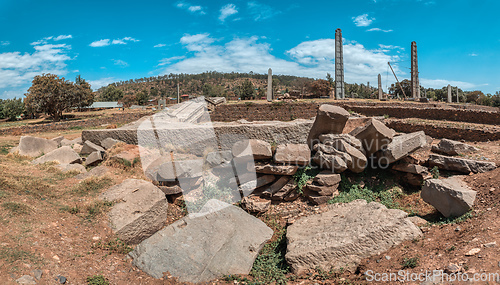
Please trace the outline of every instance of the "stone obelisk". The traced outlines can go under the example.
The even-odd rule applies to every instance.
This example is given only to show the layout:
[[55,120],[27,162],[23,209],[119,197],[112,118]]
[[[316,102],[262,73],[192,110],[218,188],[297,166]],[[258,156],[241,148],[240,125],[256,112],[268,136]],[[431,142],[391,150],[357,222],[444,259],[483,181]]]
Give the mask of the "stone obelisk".
[[273,99],[272,81],[272,70],[270,67],[268,70],[268,77],[267,94],[267,101],[271,102]]
[[448,103],[452,103],[452,89],[450,83],[448,86],[448,92],[447,101]]
[[415,100],[420,98],[420,91],[419,78],[418,65],[417,46],[415,41],[414,40],[411,44],[411,88],[412,96]]
[[378,74],[378,99],[381,100],[383,99],[383,94],[382,83],[381,74]]
[[341,29],[337,29],[335,33],[335,95],[336,99],[345,99],[344,79],[344,75],[343,52],[342,33]]

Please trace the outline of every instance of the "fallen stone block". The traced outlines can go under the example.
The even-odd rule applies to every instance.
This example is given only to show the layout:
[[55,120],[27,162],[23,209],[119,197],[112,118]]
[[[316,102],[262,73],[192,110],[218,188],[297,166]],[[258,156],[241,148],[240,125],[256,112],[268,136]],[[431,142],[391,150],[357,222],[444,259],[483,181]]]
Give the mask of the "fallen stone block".
[[280,201],[284,200],[286,198],[285,197],[289,196],[292,191],[296,191],[297,187],[297,184],[294,179],[290,179],[287,184],[282,187],[281,189],[276,192],[271,196],[271,200]]
[[233,158],[232,152],[228,150],[226,151],[222,151],[212,152],[208,153],[205,160],[206,160],[207,164],[213,167],[220,166],[218,165],[230,163]]
[[261,221],[237,207],[215,200],[210,200],[198,214],[192,214],[173,223],[155,234],[137,246],[130,254],[133,259],[133,264],[155,278],[162,278],[165,272],[169,272],[172,276],[177,277],[180,282],[191,282],[196,283],[207,282],[225,275],[249,274],[256,257],[267,241],[271,239],[274,232]]
[[367,165],[367,159],[365,155],[360,151],[351,145],[347,143],[344,141],[339,141],[338,144],[338,150],[345,153],[350,156],[350,159],[346,161],[348,169],[355,173],[360,173],[364,171]]
[[48,162],[55,161],[59,163],[60,164],[66,164],[81,163],[82,161],[81,157],[70,147],[69,146],[65,146],[65,147],[58,148],[32,161],[33,164],[42,164]]
[[382,253],[404,241],[414,239],[422,235],[420,229],[407,219],[408,214],[400,210],[388,209],[380,203],[374,202],[368,203],[364,200],[357,200],[348,203],[328,205],[328,211],[299,219],[289,226],[286,234],[288,243],[285,258],[294,274],[300,274],[307,270],[319,268],[323,270],[338,269],[342,268],[353,271],[362,259]]
[[369,123],[362,128],[354,130],[351,134],[361,141],[367,157],[369,157],[376,152],[382,149],[392,142],[393,136],[394,138],[395,131],[389,128],[379,121],[372,118]]
[[307,189],[313,192],[318,194],[320,196],[337,196],[338,194],[338,184],[330,186],[318,185],[312,184],[308,184],[307,187]]
[[62,146],[62,141],[65,139],[64,136],[59,136],[55,138],[52,138],[51,140],[56,142],[59,148],[60,147]]
[[321,205],[325,204],[329,201],[331,200],[338,195],[338,192],[333,193],[332,195],[321,195],[316,192],[311,190],[308,186],[310,186],[309,185],[303,188],[303,196],[305,197],[314,204],[317,205]]
[[455,155],[473,153],[479,151],[476,147],[460,142],[448,139],[442,139],[439,143],[438,145],[433,145],[432,147],[432,151],[443,154],[450,155]]
[[440,169],[461,172],[467,174],[471,172],[476,173],[481,173],[493,170],[497,167],[495,163],[491,162],[466,159],[454,157],[450,157],[439,155],[433,155],[435,154],[429,156],[428,164],[430,168],[436,166]]
[[424,131],[414,132],[415,133],[406,134],[394,137],[390,143],[383,149],[377,153],[377,157],[380,162],[386,164],[390,164],[395,162],[407,156],[411,153],[427,145],[427,140]]
[[100,165],[102,166],[98,166],[85,173],[80,174],[74,177],[75,178],[81,180],[91,177],[99,177],[103,176],[107,173],[108,173],[110,169],[108,167],[104,166]]
[[75,150],[75,152],[80,153],[81,153],[81,151],[83,147],[83,146],[79,144],[75,144],[73,145],[72,146],[73,150]]
[[122,141],[111,138],[107,138],[101,141],[101,146],[105,149],[107,150],[112,148],[112,147],[118,143],[122,142],[123,143]]
[[99,151],[94,151],[86,158],[85,163],[86,166],[94,166],[102,162],[104,159],[103,153]]
[[85,141],[82,148],[80,152],[80,154],[85,155],[91,154],[92,152],[97,151],[105,152],[105,149],[89,141]]
[[311,151],[307,144],[287,144],[283,145],[279,145],[276,150],[274,158],[274,162],[280,164],[286,164],[303,166],[309,164],[311,157]]
[[426,180],[432,178],[432,174],[429,172],[428,168],[420,165],[407,163],[401,163],[393,165],[392,169],[397,171],[414,174],[422,176],[422,179]]
[[272,158],[272,152],[271,145],[267,142],[261,140],[255,139],[250,139],[248,140],[242,140],[234,144],[232,148],[232,153],[234,157],[243,156],[248,156],[253,155],[254,160],[264,160]]
[[341,134],[349,118],[349,112],[342,108],[337,106],[326,104],[324,104],[319,107],[317,115],[312,127],[309,133],[307,140],[307,145],[311,147],[315,144],[319,142],[319,136],[322,134]]
[[292,178],[289,176],[282,176],[272,184],[265,190],[261,193],[261,196],[266,198],[270,198],[287,184]]
[[474,191],[464,182],[457,176],[444,179],[432,179],[425,181],[424,187],[422,189],[421,196],[423,200],[433,206],[446,217],[454,216],[455,217],[463,215],[470,210],[474,203],[476,195],[476,191]]
[[182,193],[182,190],[180,186],[179,185],[176,185],[172,186],[158,186],[158,188],[168,196],[169,195],[174,195]]
[[341,181],[341,175],[339,174],[332,173],[329,171],[323,171],[318,174],[318,175],[314,177],[313,182],[319,185],[324,186],[331,186],[338,185]]
[[317,151],[313,158],[313,160],[320,168],[321,169],[325,169],[334,171],[336,173],[340,173],[344,172],[348,168],[345,160],[343,156],[342,157],[337,155],[327,154],[321,151]]
[[332,146],[337,149],[341,148],[342,146],[340,142],[345,142],[356,148],[358,150],[364,153],[364,149],[360,140],[349,134],[323,134],[319,136],[320,142],[326,145]]
[[[249,194],[256,189],[264,186],[274,182],[275,180],[275,176],[273,175],[265,175],[258,177],[255,179],[251,179],[247,181],[244,181],[248,179],[240,179],[240,184],[239,189],[245,193]],[[247,175],[251,177],[252,177],[252,174]]]
[[59,169],[64,173],[72,171],[82,173],[86,173],[87,171],[85,167],[83,165],[79,164],[59,164],[55,166],[55,167]]
[[[264,174],[281,175],[286,175],[290,176],[294,175],[297,171],[298,170],[298,166],[290,165],[278,165],[267,164],[263,165],[255,165],[255,172],[258,173]],[[248,171],[252,171],[252,169],[248,169]]]
[[22,136],[19,143],[18,150],[19,155],[24,156],[36,157],[41,155],[46,154],[58,148],[58,143],[54,141],[30,136]]
[[112,229],[120,239],[127,243],[136,244],[151,236],[163,227],[163,225],[167,218],[167,211],[168,203],[164,193],[157,187],[148,181],[135,179],[128,179],[123,182],[110,188],[100,195],[100,199],[118,203],[113,206],[108,215]]
[[271,204],[271,200],[262,200],[258,199],[255,197],[244,197],[241,201],[241,203],[244,208],[245,209],[250,212],[257,213],[262,213],[266,212],[269,208]]

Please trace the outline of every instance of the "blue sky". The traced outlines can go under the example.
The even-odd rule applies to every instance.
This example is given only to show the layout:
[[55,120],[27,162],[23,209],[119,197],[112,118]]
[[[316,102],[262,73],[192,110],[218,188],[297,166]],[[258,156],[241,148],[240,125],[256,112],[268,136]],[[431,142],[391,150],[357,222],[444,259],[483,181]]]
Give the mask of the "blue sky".
[[327,72],[334,74],[334,48],[333,41],[336,27],[343,29],[345,80],[349,83],[376,83],[378,73],[382,74],[383,88],[394,82],[387,65],[387,61],[395,62],[396,73],[400,79],[410,78],[410,60],[409,56],[411,40],[418,43],[420,82],[424,87],[440,88],[448,84],[467,90],[481,90],[486,93],[500,92],[500,25],[498,21],[500,2],[493,0],[472,1],[468,0],[360,0],[338,1],[204,1],[196,0],[174,1],[54,1],[0,0],[0,98],[23,97],[34,76],[43,73],[54,73],[71,80],[78,74],[89,81],[94,89],[115,81],[174,73],[198,73],[208,70],[265,73],[270,66],[274,73],[324,78]]

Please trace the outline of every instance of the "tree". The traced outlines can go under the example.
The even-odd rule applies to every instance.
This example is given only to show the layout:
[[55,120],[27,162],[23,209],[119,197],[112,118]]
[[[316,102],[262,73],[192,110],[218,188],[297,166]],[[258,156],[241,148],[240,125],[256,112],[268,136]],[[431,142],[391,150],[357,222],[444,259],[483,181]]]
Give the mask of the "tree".
[[311,87],[313,94],[317,97],[325,96],[329,96],[329,95],[332,90],[332,88],[327,80],[319,79],[312,83]]
[[25,106],[28,111],[35,113],[45,113],[51,116],[55,121],[59,121],[62,116],[63,111],[76,106],[75,97],[76,89],[73,83],[70,82],[53,74],[44,74],[35,76],[32,82],[32,86],[30,87],[25,95]]
[[255,92],[253,84],[249,79],[246,79],[242,84],[239,89],[240,89],[240,95],[242,100],[249,100],[254,98],[254,92]]
[[[405,79],[400,82],[400,85],[396,83],[390,85],[392,86],[389,89],[389,94],[403,98],[405,94],[408,98],[412,96],[411,89],[411,81],[407,79]],[[401,89],[402,87],[404,91],[404,94]]]
[[93,104],[95,96],[95,95],[92,91],[90,84],[83,79],[79,74],[75,79],[75,84],[74,99],[73,99],[76,104],[76,106],[80,112],[83,108],[84,108],[89,106]]
[[102,102],[118,101],[123,98],[124,95],[122,90],[121,90],[117,88],[113,85],[109,85],[103,89],[99,97],[101,97],[98,99]]
[[138,105],[144,105],[148,102],[149,98],[149,94],[144,90],[143,90],[139,92],[137,92],[135,98],[136,96],[136,101]]
[[330,73],[327,73],[326,78],[327,82],[328,81],[330,85],[330,87],[334,88],[334,82],[333,78],[332,78]]
[[12,99],[0,100],[0,118],[7,118],[10,120],[14,120],[24,112],[24,104],[21,98],[17,99],[16,98]]

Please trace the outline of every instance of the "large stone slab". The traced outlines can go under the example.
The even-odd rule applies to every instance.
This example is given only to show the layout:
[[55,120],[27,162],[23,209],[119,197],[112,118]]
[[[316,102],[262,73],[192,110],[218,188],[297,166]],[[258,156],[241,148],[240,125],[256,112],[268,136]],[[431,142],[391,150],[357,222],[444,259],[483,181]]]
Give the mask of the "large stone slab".
[[327,104],[324,104],[319,107],[317,115],[313,125],[309,133],[307,140],[307,145],[311,147],[315,144],[319,142],[318,135],[325,134],[341,134],[349,118],[349,112],[342,108],[341,107]]
[[64,147],[59,148],[52,151],[32,161],[33,164],[42,164],[46,162],[56,161],[60,164],[66,164],[81,163],[82,159],[81,158],[72,148],[68,146],[64,146]]
[[[264,174],[281,175],[286,175],[290,176],[295,174],[298,170],[298,166],[290,165],[280,165],[266,164],[264,165],[255,165],[255,172],[258,173]],[[248,169],[248,171],[252,171],[252,169]]]
[[386,164],[390,164],[395,162],[407,156],[411,153],[427,145],[427,141],[425,133],[422,131],[412,133],[400,135],[393,138],[391,143],[389,143],[386,147],[376,154],[380,162]]
[[455,216],[461,216],[471,209],[474,203],[476,195],[476,191],[474,191],[464,182],[458,177],[454,176],[446,179],[430,179],[426,181],[422,189],[421,196],[424,201],[432,205],[446,217]]
[[17,150],[20,155],[25,156],[36,157],[41,155],[46,154],[58,148],[58,142],[51,140],[29,136],[22,136],[20,139],[19,145]]
[[329,205],[326,212],[299,219],[287,229],[287,236],[288,244],[285,258],[293,273],[300,274],[306,270],[318,268],[325,270],[344,268],[352,271],[362,259],[382,253],[406,240],[412,240],[422,235],[421,231],[407,218],[408,214],[400,210],[388,209],[380,203],[374,202],[368,203],[364,200],[356,200],[350,203]]
[[439,155],[433,155],[435,154],[429,156],[429,160],[428,160],[430,168],[436,166],[440,169],[461,172],[467,174],[471,172],[476,173],[481,173],[493,170],[497,167],[495,163],[486,161],[479,161],[473,160],[454,157],[450,157]]
[[456,155],[477,152],[478,150],[476,147],[460,142],[448,139],[443,139],[438,143],[440,144],[432,146],[432,150],[435,152],[444,154],[449,155]]
[[96,151],[105,152],[105,149],[98,145],[90,141],[85,141],[83,144],[83,148],[81,149],[80,154],[84,155],[91,154],[91,153]]
[[287,144],[283,145],[279,145],[276,150],[274,157],[274,162],[278,164],[286,164],[303,166],[309,164],[311,157],[311,151],[307,144]]
[[369,157],[377,151],[382,149],[392,142],[395,131],[391,129],[386,126],[381,122],[375,119],[371,119],[365,126],[358,130],[359,129],[354,130],[351,134],[361,141],[367,157]]
[[83,173],[87,173],[87,171],[85,167],[83,165],[79,164],[59,164],[55,166],[55,167],[59,169],[64,173],[72,171],[73,172]]
[[253,155],[254,159],[259,160],[272,159],[272,154],[271,145],[267,142],[262,140],[256,139],[248,139],[250,140],[245,139],[238,142],[233,145],[232,149],[232,153],[234,157],[242,156],[246,156]]
[[248,274],[259,252],[267,241],[272,237],[273,231],[258,219],[250,215],[240,208],[211,199],[198,214],[192,214],[166,227],[138,245],[129,255],[134,259],[133,264],[155,278],[161,278],[167,271],[181,282],[191,282],[195,283],[206,282],[225,275]]
[[157,187],[148,181],[136,179],[128,179],[123,182],[110,188],[100,195],[100,199],[108,201],[117,202],[112,208],[108,214],[111,226],[113,230],[120,239],[128,243],[137,244],[149,237],[162,228],[163,225],[167,218],[167,212],[168,204],[165,194]]

